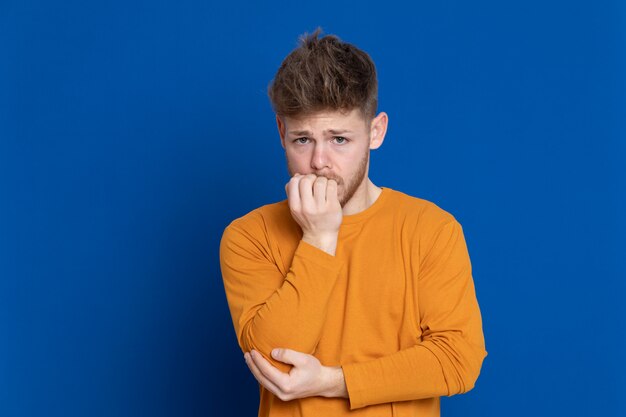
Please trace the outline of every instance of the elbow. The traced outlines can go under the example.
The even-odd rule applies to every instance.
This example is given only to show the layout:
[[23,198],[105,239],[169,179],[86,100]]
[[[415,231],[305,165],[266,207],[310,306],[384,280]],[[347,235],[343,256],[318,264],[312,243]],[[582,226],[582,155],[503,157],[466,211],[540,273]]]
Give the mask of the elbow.
[[269,353],[273,347],[265,340],[261,337],[257,337],[257,333],[252,319],[242,326],[241,331],[239,335],[239,344],[243,352],[249,352],[253,349],[258,351],[266,355],[269,355]]
[[259,353],[273,366],[283,373],[288,373],[292,368],[292,366],[274,359],[271,355],[271,351],[275,348],[282,347],[280,343],[273,342],[269,339],[257,336],[264,333],[259,331],[254,326],[252,320],[243,326],[239,338],[239,344],[243,352],[249,352],[253,349]]
[[443,395],[449,396],[466,393],[474,388],[479,377],[484,359],[487,355],[483,345],[470,343],[462,338],[445,338],[441,337],[432,339],[428,342],[428,346],[437,358],[442,370],[447,388],[447,392]]
[[458,382],[457,389],[449,393],[449,396],[456,394],[461,394],[466,393],[473,389],[475,386],[481,371],[484,360],[488,353],[484,349],[480,348],[475,350],[474,354],[466,358],[464,366],[458,366],[457,379]]
[[310,354],[314,353],[319,342],[319,337],[313,337],[313,334],[308,334],[300,333],[291,329],[287,331],[287,326],[281,323],[269,322],[266,320],[259,320],[258,316],[249,320],[241,325],[238,337],[239,344],[244,352],[249,352],[252,348],[268,356],[273,348],[286,348],[300,352]]

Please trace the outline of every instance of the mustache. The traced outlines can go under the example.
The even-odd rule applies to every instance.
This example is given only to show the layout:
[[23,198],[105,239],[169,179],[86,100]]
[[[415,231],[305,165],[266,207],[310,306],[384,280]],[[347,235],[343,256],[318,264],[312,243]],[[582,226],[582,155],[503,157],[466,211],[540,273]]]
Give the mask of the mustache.
[[324,177],[329,180],[334,180],[339,185],[343,184],[343,182],[342,178],[331,174],[314,174],[317,175],[319,177]]
[[[315,174],[313,175],[324,177],[329,180],[331,179],[337,182],[338,185],[344,185],[344,183],[343,179],[339,176],[338,176],[331,172],[326,172],[322,173],[318,172],[309,172],[309,174]],[[291,177],[295,174],[295,170],[288,161],[287,168],[287,170],[290,177]],[[299,174],[306,175],[305,173],[301,172]]]

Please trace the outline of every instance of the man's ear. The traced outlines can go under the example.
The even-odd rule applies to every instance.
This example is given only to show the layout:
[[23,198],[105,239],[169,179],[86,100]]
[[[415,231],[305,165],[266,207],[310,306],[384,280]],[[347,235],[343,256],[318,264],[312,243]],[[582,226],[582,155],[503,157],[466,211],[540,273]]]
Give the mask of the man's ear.
[[284,149],[285,147],[285,126],[283,121],[282,120],[279,115],[276,115],[276,120],[277,126],[281,141],[281,145]]
[[372,119],[370,126],[370,144],[369,148],[372,150],[377,149],[381,146],[384,140],[387,129],[388,123],[388,115],[384,112],[380,112],[376,117]]

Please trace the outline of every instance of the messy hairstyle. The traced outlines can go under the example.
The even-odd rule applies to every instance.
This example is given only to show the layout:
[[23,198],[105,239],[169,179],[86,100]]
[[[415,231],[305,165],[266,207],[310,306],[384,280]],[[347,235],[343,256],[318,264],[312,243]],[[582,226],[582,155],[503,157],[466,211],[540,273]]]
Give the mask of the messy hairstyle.
[[375,115],[377,108],[377,81],[375,65],[369,55],[351,44],[341,41],[336,35],[327,35],[320,38],[321,28],[318,27],[312,34],[301,35],[299,46],[290,53],[283,61],[268,89],[268,94],[275,113],[280,116],[295,116],[304,115],[323,110],[350,111],[358,108],[366,120],[371,120]]

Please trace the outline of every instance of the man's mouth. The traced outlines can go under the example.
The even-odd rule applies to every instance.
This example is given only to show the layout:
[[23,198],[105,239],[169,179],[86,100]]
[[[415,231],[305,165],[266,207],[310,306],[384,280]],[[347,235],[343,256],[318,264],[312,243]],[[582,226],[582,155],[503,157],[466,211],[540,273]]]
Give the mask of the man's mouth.
[[343,184],[343,181],[338,177],[326,175],[318,175],[326,178],[329,180],[334,180],[337,184],[339,186]]

